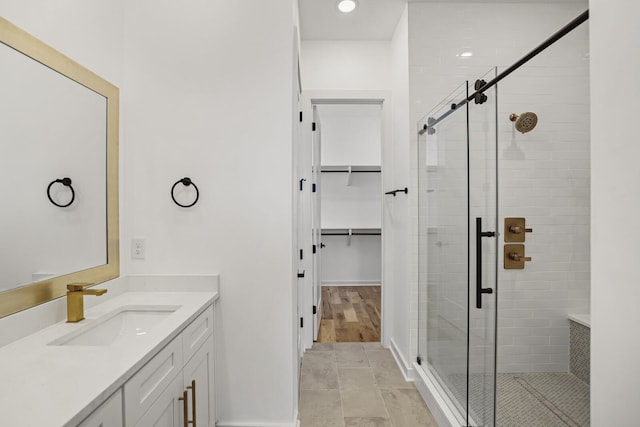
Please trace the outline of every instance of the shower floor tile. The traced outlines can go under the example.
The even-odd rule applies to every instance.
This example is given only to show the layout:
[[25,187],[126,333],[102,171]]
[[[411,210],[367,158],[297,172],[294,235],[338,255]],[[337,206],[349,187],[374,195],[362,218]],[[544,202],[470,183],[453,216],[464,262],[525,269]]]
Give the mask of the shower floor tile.
[[588,385],[570,373],[518,373],[514,374],[497,374],[497,427],[523,426],[532,427],[536,426],[545,427],[585,427],[590,425],[590,394]]

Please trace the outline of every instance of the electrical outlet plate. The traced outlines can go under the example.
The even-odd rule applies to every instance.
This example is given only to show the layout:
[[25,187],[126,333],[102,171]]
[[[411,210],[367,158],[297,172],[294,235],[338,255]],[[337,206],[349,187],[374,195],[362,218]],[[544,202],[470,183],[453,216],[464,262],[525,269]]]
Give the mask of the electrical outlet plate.
[[146,254],[145,239],[143,238],[133,238],[131,246],[131,259],[145,259]]

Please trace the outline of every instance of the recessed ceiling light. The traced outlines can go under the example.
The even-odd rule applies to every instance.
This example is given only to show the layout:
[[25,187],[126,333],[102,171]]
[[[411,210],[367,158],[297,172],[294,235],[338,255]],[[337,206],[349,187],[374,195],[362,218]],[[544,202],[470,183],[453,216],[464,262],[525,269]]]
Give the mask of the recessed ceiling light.
[[343,13],[348,13],[352,12],[356,9],[358,5],[357,0],[342,0],[338,1],[337,6],[338,10]]
[[467,51],[457,54],[457,56],[462,57],[469,57],[473,56],[473,53],[469,51]]

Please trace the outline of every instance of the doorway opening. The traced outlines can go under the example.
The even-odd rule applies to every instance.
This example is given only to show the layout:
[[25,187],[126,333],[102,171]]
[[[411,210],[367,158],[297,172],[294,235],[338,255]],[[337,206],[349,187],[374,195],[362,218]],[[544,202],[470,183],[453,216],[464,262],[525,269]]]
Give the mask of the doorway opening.
[[313,129],[312,169],[316,185],[312,197],[312,224],[314,243],[319,249],[313,265],[313,292],[318,308],[314,321],[314,342],[381,342],[382,295],[382,103],[323,103],[312,103],[314,124]]

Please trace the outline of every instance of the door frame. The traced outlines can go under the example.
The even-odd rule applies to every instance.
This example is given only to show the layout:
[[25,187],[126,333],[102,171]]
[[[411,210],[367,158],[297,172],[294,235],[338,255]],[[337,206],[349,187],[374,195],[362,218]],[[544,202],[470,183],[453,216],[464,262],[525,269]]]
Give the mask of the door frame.
[[[392,185],[393,174],[390,169],[392,165],[391,159],[385,159],[385,148],[391,148],[393,139],[392,106],[392,91],[368,90],[302,90],[303,127],[302,141],[309,142],[313,139],[311,124],[313,115],[311,106],[321,104],[380,104],[382,108],[381,115],[382,136],[381,145],[381,155],[382,163],[381,167],[382,191],[384,198],[384,189]],[[385,242],[385,231],[392,228],[387,226],[382,203],[380,207],[382,220],[381,253],[382,274],[381,279],[381,342],[384,347],[390,347],[391,316],[386,315],[391,302],[390,290],[384,283],[390,282],[391,272],[388,255]],[[313,299],[312,295],[313,285],[310,281],[305,281],[304,305],[310,309],[303,312],[304,324],[313,325],[313,316],[312,311]],[[313,328],[303,328],[303,338],[306,350],[312,347],[314,337]],[[317,310],[323,309],[320,300]]]

